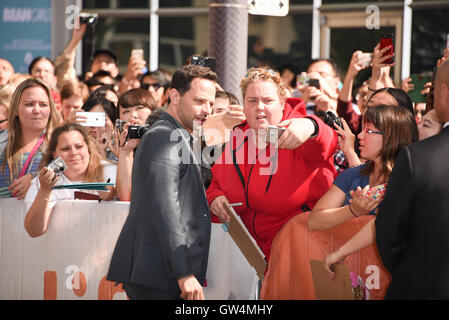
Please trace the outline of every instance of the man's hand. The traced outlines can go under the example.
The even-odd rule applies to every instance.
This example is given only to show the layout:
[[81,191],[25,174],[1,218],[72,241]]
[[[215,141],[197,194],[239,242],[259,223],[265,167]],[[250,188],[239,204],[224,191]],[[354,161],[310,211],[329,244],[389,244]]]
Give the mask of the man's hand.
[[203,289],[201,285],[195,277],[194,275],[191,275],[178,279],[178,283],[181,290],[181,292],[180,297],[185,300],[204,300],[204,296]]

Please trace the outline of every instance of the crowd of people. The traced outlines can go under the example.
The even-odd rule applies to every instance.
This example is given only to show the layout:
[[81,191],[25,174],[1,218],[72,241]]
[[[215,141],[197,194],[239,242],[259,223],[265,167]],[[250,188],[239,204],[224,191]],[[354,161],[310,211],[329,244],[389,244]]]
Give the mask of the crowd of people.
[[[251,67],[241,81],[243,102],[221,88],[214,72],[204,67],[182,66],[174,73],[164,70],[144,71],[146,63],[141,56],[131,55],[124,76],[119,75],[117,56],[112,51],[103,49],[94,52],[89,71],[79,77],[74,69],[75,49],[86,31],[86,24],[73,31],[72,38],[63,52],[53,61],[46,57],[36,57],[29,66],[29,74],[18,74],[7,60],[0,58],[0,187],[9,190],[11,198],[24,199],[26,207],[25,229],[32,238],[45,234],[57,200],[75,199],[131,201],[131,209],[115,250],[108,279],[123,283],[131,298],[174,298],[203,299],[200,282],[204,280],[207,250],[196,249],[195,254],[180,248],[197,245],[195,234],[201,239],[199,247],[209,247],[210,228],[194,220],[203,218],[195,214],[206,212],[207,223],[230,221],[224,204],[241,204],[234,207],[269,262],[272,242],[278,232],[293,216],[310,211],[307,227],[311,230],[328,230],[360,216],[382,213],[386,193],[390,210],[394,199],[388,193],[398,156],[405,147],[439,134],[443,127],[449,82],[448,51],[437,63],[432,80],[424,89],[427,101],[425,105],[414,104],[407,93],[411,89],[409,78],[396,87],[389,74],[395,63],[386,63],[393,55],[384,55],[389,48],[374,47],[370,64],[363,60],[361,51],[354,52],[344,76],[330,59],[315,59],[300,76],[293,67],[285,66],[277,70],[270,66]],[[168,164],[168,149],[174,145],[168,134],[171,130],[186,130],[186,146],[192,146],[188,139],[197,139],[194,122],[202,124],[211,114],[223,114],[242,122],[233,128],[228,142],[213,150],[221,150],[206,166],[201,165],[200,180],[195,170]],[[373,219],[343,246],[323,257],[330,276],[334,275],[332,266],[354,252],[376,242],[377,220]],[[64,189],[53,190],[53,186],[85,182],[113,183],[106,192]],[[105,125],[86,126],[87,111],[105,114]],[[153,281],[145,273],[153,259],[167,262],[157,266],[163,276]],[[367,68],[371,69],[370,79],[354,89],[354,80],[359,72]],[[61,174],[55,172],[47,166],[58,157],[64,161],[66,168]],[[266,140],[266,133],[270,126],[281,128],[274,142]],[[150,227],[142,210],[154,211]],[[443,291],[428,292],[430,297],[447,297]],[[180,221],[186,224],[183,231],[172,227]],[[161,250],[151,249],[156,238],[160,243]],[[401,297],[402,289],[396,289],[394,297]],[[382,192],[370,192],[370,187],[378,187]],[[396,264],[388,264],[393,276]],[[391,243],[381,242],[383,251]],[[142,253],[146,247],[153,256]],[[185,231],[192,227],[192,235]],[[130,133],[141,129],[137,135]]]

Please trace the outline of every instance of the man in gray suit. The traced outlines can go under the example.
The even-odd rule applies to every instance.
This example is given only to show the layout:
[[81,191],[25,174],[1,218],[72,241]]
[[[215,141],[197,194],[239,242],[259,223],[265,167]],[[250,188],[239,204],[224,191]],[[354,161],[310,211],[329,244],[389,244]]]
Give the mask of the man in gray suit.
[[117,242],[111,261],[107,279],[122,284],[130,299],[204,299],[202,286],[206,273],[210,239],[211,220],[200,171],[199,160],[191,149],[192,133],[195,123],[200,124],[208,117],[215,99],[215,90],[216,74],[208,68],[192,65],[180,67],[173,75],[170,93],[170,103],[167,109],[146,133],[141,140],[136,152],[132,173],[132,187],[130,211]]
[[444,122],[444,127],[441,133],[405,147],[400,151],[393,170],[389,179],[387,191],[383,201],[383,205],[376,219],[376,240],[379,253],[384,265],[393,277],[387,292],[386,299],[449,299],[449,185],[448,181],[449,173],[449,112],[449,59],[438,68],[434,85],[434,108],[439,119]]

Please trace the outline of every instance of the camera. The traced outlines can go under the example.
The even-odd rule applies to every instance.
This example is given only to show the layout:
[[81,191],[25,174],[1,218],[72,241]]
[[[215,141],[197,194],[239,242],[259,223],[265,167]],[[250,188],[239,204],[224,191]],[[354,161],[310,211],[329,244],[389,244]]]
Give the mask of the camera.
[[122,133],[124,128],[124,126],[127,122],[123,120],[119,119],[117,119],[115,123],[115,129],[120,133]]
[[320,83],[318,79],[312,79],[314,78],[310,79],[309,80],[309,86],[316,87],[318,89],[320,89]]
[[272,126],[274,125],[269,125],[266,131],[265,136],[265,142],[272,144],[276,144],[278,141],[283,132],[287,129],[283,127]]
[[96,24],[97,18],[98,18],[98,14],[97,13],[93,13],[81,12],[79,15],[79,20],[81,24],[87,24],[92,26],[92,25]]
[[191,64],[193,65],[197,65],[210,68],[211,70],[215,72],[216,64],[216,58],[197,56],[192,56],[191,60]]
[[50,162],[46,167],[53,170],[55,174],[59,174],[66,170],[67,166],[64,162],[60,157],[57,157],[57,158]]
[[128,134],[126,139],[128,140],[131,139],[141,139],[146,132],[149,128],[150,126],[146,124],[144,125],[130,125],[128,128]]
[[335,129],[335,125],[340,126],[338,127],[343,128],[343,125],[340,118],[339,118],[331,111],[329,111],[325,112],[320,110],[315,113],[315,115],[319,117],[324,123],[334,129]]

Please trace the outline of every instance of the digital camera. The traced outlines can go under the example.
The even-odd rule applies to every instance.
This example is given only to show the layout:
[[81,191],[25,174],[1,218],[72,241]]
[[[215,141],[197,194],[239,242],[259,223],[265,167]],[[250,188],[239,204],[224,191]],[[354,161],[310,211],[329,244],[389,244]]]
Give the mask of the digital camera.
[[192,56],[191,60],[191,64],[193,65],[197,65],[210,68],[211,70],[215,72],[216,64],[216,59],[211,57],[193,56]]
[[55,173],[56,174],[60,174],[65,170],[67,169],[67,165],[64,162],[60,157],[58,157],[52,161],[46,166],[48,169],[52,169]]
[[92,26],[92,25],[96,24],[98,16],[98,14],[97,13],[93,13],[81,12],[79,15],[79,20],[81,24],[87,24]]
[[335,125],[339,126],[339,127],[343,128],[343,125],[341,119],[339,118],[331,111],[323,112],[325,111],[320,111],[316,112],[316,114],[324,123],[334,129],[335,129]]
[[149,125],[145,124],[146,125],[132,125],[128,126],[128,131],[127,140],[132,139],[141,139],[146,132],[149,128]]

